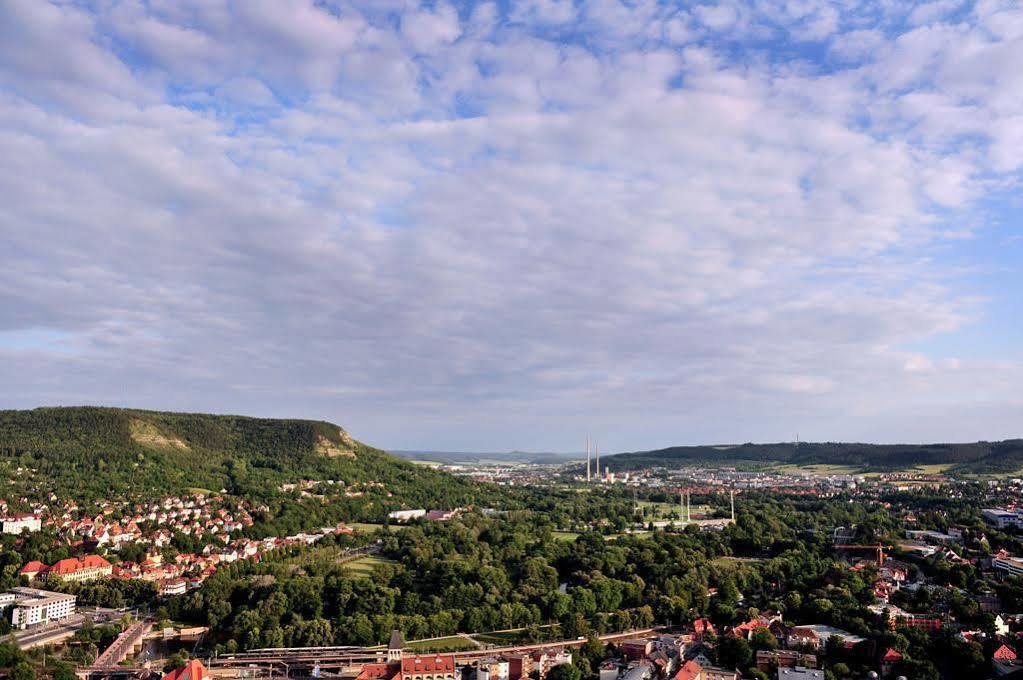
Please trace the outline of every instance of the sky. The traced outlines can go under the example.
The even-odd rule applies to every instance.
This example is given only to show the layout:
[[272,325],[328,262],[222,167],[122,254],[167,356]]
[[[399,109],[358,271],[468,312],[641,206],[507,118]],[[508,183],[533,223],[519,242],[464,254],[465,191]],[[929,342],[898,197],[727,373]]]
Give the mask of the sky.
[[6,0],[0,3],[0,408],[88,404],[331,420],[377,447],[423,450],[580,450],[588,434],[610,452],[680,444],[808,440],[894,442],[963,441],[1023,436],[1023,68],[1023,6],[1014,0],[907,2],[900,0],[734,0],[682,3],[641,0],[510,0],[454,3],[407,0]]

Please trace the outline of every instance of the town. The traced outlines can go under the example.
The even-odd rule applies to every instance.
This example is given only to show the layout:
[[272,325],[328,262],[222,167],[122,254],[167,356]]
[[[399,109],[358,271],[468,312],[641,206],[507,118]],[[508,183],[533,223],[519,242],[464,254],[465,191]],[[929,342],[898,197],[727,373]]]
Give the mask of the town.
[[[13,640],[26,652],[62,648],[84,676],[145,675],[166,664],[146,640],[176,641],[198,655],[185,666],[191,677],[269,677],[284,670],[292,677],[344,677],[356,680],[504,680],[593,677],[603,680],[679,680],[857,678],[860,671],[888,679],[918,670],[927,660],[911,660],[912,648],[938,636],[954,642],[959,663],[999,678],[1023,671],[1016,644],[1023,631],[1023,587],[1014,585],[1023,575],[1023,480],[968,481],[934,473],[846,474],[804,472],[745,472],[730,468],[660,468],[587,479],[563,464],[556,474],[542,465],[532,478],[515,465],[509,473],[524,491],[571,493],[633,505],[632,518],[623,525],[582,512],[555,530],[555,544],[568,546],[590,531],[641,542],[697,530],[737,538],[751,503],[855,503],[887,518],[879,525],[806,526],[799,530],[799,540],[821,547],[846,574],[830,578],[863,583],[862,613],[875,622],[843,628],[829,606],[799,604],[799,591],[784,592],[775,610],[735,588],[744,576],[714,577],[697,599],[706,603],[665,619],[640,615],[616,631],[582,624],[571,639],[567,623],[509,629],[497,635],[473,630],[405,641],[403,629],[392,631],[388,646],[375,647],[340,633],[313,646],[275,647],[225,644],[214,621],[169,620],[189,593],[203,594],[205,582],[233,565],[251,564],[244,573],[258,574],[280,562],[299,563],[329,550],[333,560],[368,577],[404,558],[392,542],[424,529],[445,532],[469,522],[507,523],[509,510],[494,507],[410,508],[389,511],[383,524],[341,523],[284,536],[250,537],[268,507],[223,493],[199,493],[139,502],[102,500],[87,505],[54,496],[0,503],[4,543],[16,551],[45,536],[55,561],[24,560],[12,574],[17,583],[0,595],[0,603]],[[328,502],[345,484],[305,481],[283,486],[279,491]],[[89,586],[116,582],[148,584],[142,591],[104,603]],[[753,573],[771,562],[770,551],[715,561]],[[84,636],[97,625],[113,629],[92,657],[79,655]],[[988,499],[992,504],[951,515],[935,499]],[[791,611],[818,611],[818,618],[792,619]],[[500,485],[502,473],[488,466],[486,472]],[[111,610],[110,603],[135,608]]]

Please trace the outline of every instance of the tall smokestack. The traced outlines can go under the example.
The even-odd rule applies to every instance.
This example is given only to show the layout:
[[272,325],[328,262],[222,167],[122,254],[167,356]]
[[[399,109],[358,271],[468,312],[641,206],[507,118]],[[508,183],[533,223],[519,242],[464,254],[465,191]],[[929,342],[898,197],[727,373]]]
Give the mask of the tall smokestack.
[[[591,453],[590,440],[587,436],[586,451],[586,480],[588,484],[591,480]],[[598,471],[599,473],[599,466]]]
[[600,476],[600,463],[599,444],[595,445],[596,453],[596,468],[598,479]]

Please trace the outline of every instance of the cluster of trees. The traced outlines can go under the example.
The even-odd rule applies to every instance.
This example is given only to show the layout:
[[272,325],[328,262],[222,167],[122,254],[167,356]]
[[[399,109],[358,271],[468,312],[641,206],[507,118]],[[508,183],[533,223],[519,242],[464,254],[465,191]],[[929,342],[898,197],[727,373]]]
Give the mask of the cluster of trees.
[[13,642],[0,642],[0,668],[5,669],[5,675],[10,680],[34,680],[41,675],[38,669],[40,665],[46,666],[48,675],[54,680],[76,680],[75,667],[66,660],[51,658],[45,651],[28,653],[22,650]]
[[[855,632],[869,632],[870,624],[863,613],[871,592],[870,575],[841,569],[824,546],[799,540],[804,511],[782,506],[742,515],[738,524],[719,534],[688,528],[686,532],[609,536],[591,530],[572,540],[559,540],[551,520],[568,521],[587,509],[589,501],[578,501],[579,507],[519,511],[494,519],[473,513],[453,522],[414,525],[392,534],[381,534],[383,563],[376,566],[370,580],[337,563],[334,550],[311,550],[296,559],[231,565],[207,581],[202,590],[172,599],[167,605],[170,616],[208,624],[243,647],[262,646],[384,643],[393,627],[402,629],[409,638],[445,636],[460,631],[480,631],[522,627],[535,636],[553,623],[561,636],[570,637],[663,623],[680,623],[705,614],[727,626],[747,615],[750,606],[783,610],[791,616],[844,626]],[[729,561],[727,557],[751,553],[762,557],[769,548],[779,552],[760,563]],[[619,500],[608,499],[601,512],[618,506]],[[621,505],[627,513],[635,512],[631,504]]]
[[389,490],[408,502],[442,499],[452,506],[478,498],[478,488],[469,483],[398,459],[351,439],[338,426],[319,421],[283,420],[86,407],[0,411],[0,460],[10,468],[32,471],[25,484],[43,482],[46,489],[81,502],[114,496],[131,497],[182,492],[194,488],[223,489],[240,496],[259,499],[276,496],[281,482],[302,479],[335,479],[351,484],[379,481],[389,487],[378,495],[383,500]]
[[58,578],[47,581],[46,588],[75,595],[79,605],[119,608],[130,606],[146,605],[153,602],[157,595],[157,589],[152,582],[139,579],[103,579],[80,582],[70,582]]

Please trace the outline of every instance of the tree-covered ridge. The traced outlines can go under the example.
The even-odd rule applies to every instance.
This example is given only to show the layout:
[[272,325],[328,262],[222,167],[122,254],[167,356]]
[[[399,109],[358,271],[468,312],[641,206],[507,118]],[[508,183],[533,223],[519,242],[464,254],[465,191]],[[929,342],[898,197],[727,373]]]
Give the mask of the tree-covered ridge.
[[659,465],[702,463],[772,463],[776,462],[807,465],[820,464],[847,465],[879,470],[894,470],[920,465],[951,464],[963,470],[990,472],[1016,470],[1023,466],[1023,438],[996,442],[913,444],[877,444],[832,442],[814,443],[787,443],[726,445],[680,446],[651,451],[644,451],[605,456],[604,461],[613,469],[633,469]]
[[301,479],[339,480],[349,487],[378,483],[407,502],[426,502],[442,484],[455,502],[468,500],[469,485],[451,477],[414,465],[356,441],[337,425],[320,421],[256,418],[237,416],[161,412],[102,407],[57,407],[18,411],[0,411],[0,464],[8,464],[13,477],[45,485],[47,491],[80,499],[101,498],[123,493],[174,492],[197,488],[263,497],[284,483]]

